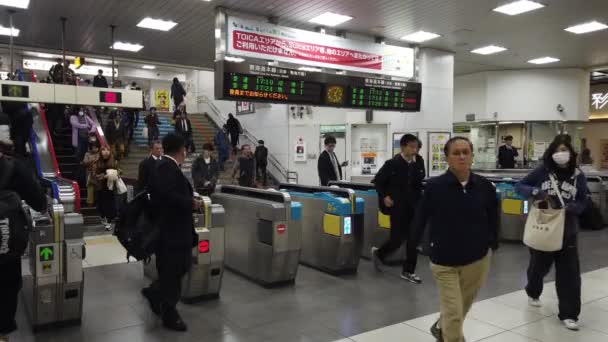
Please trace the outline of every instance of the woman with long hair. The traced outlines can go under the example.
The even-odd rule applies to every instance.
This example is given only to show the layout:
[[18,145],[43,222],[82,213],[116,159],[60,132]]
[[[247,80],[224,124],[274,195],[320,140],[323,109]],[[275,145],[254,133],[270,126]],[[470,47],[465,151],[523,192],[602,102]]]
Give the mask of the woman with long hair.
[[112,181],[112,175],[116,176],[121,172],[118,170],[117,163],[113,156],[111,148],[107,145],[103,145],[100,149],[100,155],[94,167],[94,176],[92,180],[95,186],[97,201],[97,209],[102,220],[105,230],[111,230],[111,224],[117,214],[116,201],[114,189],[109,186]]
[[566,211],[564,231],[563,246],[561,250],[554,252],[546,252],[530,249],[530,260],[527,272],[528,283],[525,289],[529,298],[529,305],[537,307],[543,306],[540,299],[543,289],[543,280],[550,270],[551,266],[555,263],[556,273],[556,287],[559,304],[559,318],[569,330],[579,330],[578,320],[581,308],[581,281],[577,241],[578,225],[579,217],[585,209],[588,191],[585,176],[577,167],[577,155],[572,145],[569,136],[561,135],[555,138],[544,155],[543,165],[539,166],[516,185],[516,190],[522,195],[533,200],[545,201],[547,205],[557,209],[563,207]]

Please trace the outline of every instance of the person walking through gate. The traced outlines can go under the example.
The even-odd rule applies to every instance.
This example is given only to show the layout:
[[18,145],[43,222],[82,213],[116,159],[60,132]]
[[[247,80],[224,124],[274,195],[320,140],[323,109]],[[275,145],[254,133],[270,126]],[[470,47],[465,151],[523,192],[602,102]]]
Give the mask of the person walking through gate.
[[160,141],[154,141],[150,146],[150,155],[139,163],[138,172],[137,184],[135,188],[135,195],[136,195],[148,188],[150,183],[150,178],[157,164],[161,159],[162,153],[162,146]]
[[465,137],[454,137],[447,142],[444,149],[449,168],[444,174],[428,181],[422,198],[417,210],[413,225],[413,240],[419,242],[428,221],[429,225],[431,270],[439,291],[440,299],[440,318],[431,328],[432,335],[440,342],[464,342],[463,323],[478,292],[484,283],[490,267],[492,251],[498,248],[498,202],[494,185],[487,179],[471,172],[473,157],[473,144]]
[[585,209],[588,192],[586,177],[577,167],[577,156],[568,136],[562,135],[555,138],[545,153],[543,164],[533,171],[516,185],[516,191],[525,197],[535,200],[546,201],[554,208],[563,208],[559,196],[561,195],[566,211],[564,231],[563,248],[556,252],[544,252],[530,249],[530,260],[527,272],[528,283],[525,289],[528,296],[530,305],[536,307],[542,306],[540,299],[543,289],[543,280],[550,270],[551,266],[555,262],[556,274],[556,287],[559,305],[559,318],[569,330],[579,330],[578,320],[581,309],[581,280],[577,241],[579,217]]
[[418,155],[419,142],[417,137],[407,133],[400,139],[401,153],[385,163],[375,177],[375,183],[378,194],[390,215],[391,226],[389,239],[380,248],[372,247],[372,256],[376,269],[380,271],[385,258],[400,248],[406,240],[406,258],[403,263],[401,278],[416,284],[420,284],[421,280],[415,273],[418,255],[416,241],[410,238],[410,225],[414,217],[415,209],[422,194],[422,182],[426,176],[423,159]]
[[203,144],[203,154],[194,160],[192,167],[192,177],[195,190],[200,194],[204,196],[209,196],[214,192],[219,174],[218,163],[212,155],[213,151],[213,145],[209,143]]
[[255,150],[256,174],[259,181],[260,181],[265,188],[267,185],[267,176],[268,154],[268,149],[264,145],[264,141],[259,139],[258,144]]
[[177,310],[176,306],[181,296],[181,286],[183,277],[191,267],[192,249],[198,242],[194,228],[192,211],[201,208],[201,201],[194,199],[192,186],[182,172],[181,167],[186,157],[185,141],[179,134],[169,133],[164,137],[162,142],[164,154],[150,178],[150,196],[152,200],[152,204],[159,216],[157,220],[160,230],[160,241],[156,253],[156,267],[158,274],[158,279],[146,288],[142,289],[142,294],[148,301],[153,312],[161,318],[164,326],[170,330],[181,331],[186,331],[187,327]]

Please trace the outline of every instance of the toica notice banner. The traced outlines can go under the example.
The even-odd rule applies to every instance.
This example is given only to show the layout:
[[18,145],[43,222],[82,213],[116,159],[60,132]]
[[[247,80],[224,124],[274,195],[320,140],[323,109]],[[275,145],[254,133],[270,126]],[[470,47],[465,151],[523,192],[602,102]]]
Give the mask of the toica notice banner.
[[229,16],[227,33],[228,55],[240,56],[279,61],[312,66],[411,78],[414,74],[414,50],[411,48],[394,46],[364,41],[348,39],[331,35],[302,30],[251,20]]

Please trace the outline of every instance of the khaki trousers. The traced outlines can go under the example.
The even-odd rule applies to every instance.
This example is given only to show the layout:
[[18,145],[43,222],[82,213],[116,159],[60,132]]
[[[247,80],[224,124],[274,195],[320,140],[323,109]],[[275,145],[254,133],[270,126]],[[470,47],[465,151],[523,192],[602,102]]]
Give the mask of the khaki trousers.
[[463,325],[466,315],[470,309],[475,298],[478,292],[485,282],[490,267],[492,251],[488,251],[488,254],[483,258],[468,265],[453,267],[431,264],[431,269],[440,293],[440,321],[442,334],[444,342],[464,342],[463,329]]

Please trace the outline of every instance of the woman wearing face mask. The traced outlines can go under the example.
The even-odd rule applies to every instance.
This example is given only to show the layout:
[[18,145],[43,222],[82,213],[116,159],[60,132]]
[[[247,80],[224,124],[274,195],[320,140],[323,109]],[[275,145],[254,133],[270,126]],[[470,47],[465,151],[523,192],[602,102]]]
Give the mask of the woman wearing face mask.
[[117,164],[112,154],[110,147],[105,145],[100,148],[100,157],[94,165],[94,175],[91,179],[95,186],[97,201],[97,208],[103,224],[106,230],[111,230],[111,223],[116,216],[116,202],[114,190],[110,189],[108,186],[108,170],[114,170],[118,175],[120,172],[117,167]]
[[545,154],[543,164],[532,172],[516,185],[516,190],[523,196],[537,200],[545,200],[554,208],[561,208],[562,204],[558,196],[558,190],[561,195],[566,211],[563,248],[559,251],[553,252],[544,252],[530,249],[531,257],[527,272],[528,282],[526,289],[530,305],[537,307],[542,306],[540,298],[543,288],[543,280],[550,270],[551,266],[555,262],[556,274],[556,286],[559,303],[559,318],[569,330],[579,330],[578,319],[581,308],[581,281],[577,243],[578,223],[579,217],[586,207],[587,187],[585,175],[577,167],[576,160],[577,156],[567,135],[559,135],[551,144]]
[[88,142],[89,134],[95,133],[95,124],[93,120],[87,115],[86,116],[83,108],[80,108],[77,112],[73,113],[73,114],[70,118],[70,122],[72,129],[72,145],[76,150],[75,154],[79,162],[82,160],[88,148]]

